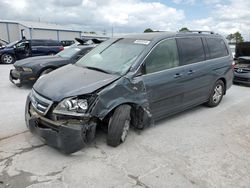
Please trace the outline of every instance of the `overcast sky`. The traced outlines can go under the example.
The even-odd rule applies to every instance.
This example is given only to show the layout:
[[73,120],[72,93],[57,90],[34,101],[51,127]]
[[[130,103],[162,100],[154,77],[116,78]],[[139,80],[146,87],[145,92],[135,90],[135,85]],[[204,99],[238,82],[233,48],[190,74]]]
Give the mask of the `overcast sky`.
[[104,30],[110,34],[112,26],[115,33],[124,33],[143,32],[145,28],[150,28],[157,30],[177,31],[182,27],[187,27],[191,29],[213,30],[224,35],[238,31],[243,34],[245,40],[249,40],[250,32],[250,0],[128,0],[124,1],[120,0],[0,0],[0,19],[23,20],[42,21],[68,25],[73,28],[85,31],[95,31],[100,32]]

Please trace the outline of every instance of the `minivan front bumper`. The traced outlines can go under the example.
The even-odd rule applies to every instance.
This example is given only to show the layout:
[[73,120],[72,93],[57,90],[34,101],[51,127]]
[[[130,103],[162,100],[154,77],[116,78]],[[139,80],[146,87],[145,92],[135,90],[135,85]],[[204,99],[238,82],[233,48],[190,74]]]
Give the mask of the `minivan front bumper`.
[[29,130],[33,133],[41,137],[44,142],[48,145],[58,149],[64,153],[68,154],[73,153],[81,149],[85,146],[87,142],[93,139],[95,134],[96,124],[95,122],[80,124],[66,123],[54,121],[44,117],[35,112],[33,107],[31,104],[29,95],[26,102],[25,114],[25,118],[26,124]]

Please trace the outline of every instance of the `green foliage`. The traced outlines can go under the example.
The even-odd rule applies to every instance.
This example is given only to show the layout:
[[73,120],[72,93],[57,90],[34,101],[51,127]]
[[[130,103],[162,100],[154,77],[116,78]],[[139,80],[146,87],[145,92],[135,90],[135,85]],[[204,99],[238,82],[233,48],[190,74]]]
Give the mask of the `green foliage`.
[[237,32],[233,34],[230,34],[225,38],[229,40],[229,42],[236,42],[237,43],[245,41],[244,40],[240,32],[237,31]]
[[155,32],[150,28],[148,28],[144,30],[144,33],[153,32]]
[[184,27],[180,29],[179,32],[188,32],[190,30],[186,27]]

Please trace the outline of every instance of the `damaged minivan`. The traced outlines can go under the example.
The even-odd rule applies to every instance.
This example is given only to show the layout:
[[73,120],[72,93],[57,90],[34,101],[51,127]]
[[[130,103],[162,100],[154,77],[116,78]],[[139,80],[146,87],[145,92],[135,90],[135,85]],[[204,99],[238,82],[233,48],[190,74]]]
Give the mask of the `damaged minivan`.
[[233,59],[228,46],[224,39],[218,34],[198,32],[173,33],[165,32],[156,32],[158,33],[140,34],[132,35],[109,39],[98,46],[81,59],[77,63],[68,65],[54,71],[41,78],[36,82],[27,98],[25,115],[26,123],[31,132],[39,135],[49,145],[59,149],[66,153],[71,153],[80,149],[94,138],[96,127],[100,125],[107,127],[107,144],[114,147],[125,141],[126,137],[131,126],[142,129],[158,120],[187,109],[204,103],[208,106],[213,107],[217,106],[232,84],[233,74]]

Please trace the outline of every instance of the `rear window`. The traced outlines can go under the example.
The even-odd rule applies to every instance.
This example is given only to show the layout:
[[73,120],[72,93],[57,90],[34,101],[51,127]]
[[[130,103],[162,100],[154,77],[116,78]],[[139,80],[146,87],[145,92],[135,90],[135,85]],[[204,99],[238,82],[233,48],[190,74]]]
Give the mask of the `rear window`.
[[211,59],[216,58],[223,57],[228,55],[228,51],[226,46],[223,40],[219,38],[206,38],[207,43],[209,52],[210,53],[210,57]]
[[201,38],[180,38],[176,40],[179,48],[181,60],[181,65],[184,65],[198,62],[206,60],[205,59],[205,55]]

